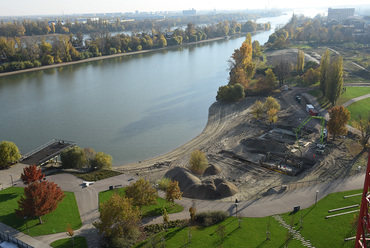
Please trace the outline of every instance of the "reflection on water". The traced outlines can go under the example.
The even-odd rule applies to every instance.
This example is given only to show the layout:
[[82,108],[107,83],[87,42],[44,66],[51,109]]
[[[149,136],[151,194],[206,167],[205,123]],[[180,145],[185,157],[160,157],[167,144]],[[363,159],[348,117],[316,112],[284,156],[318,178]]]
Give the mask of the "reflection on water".
[[[239,47],[246,37],[189,45],[145,53],[118,57],[5,77],[0,78],[0,140],[11,140],[18,145],[23,154],[54,138],[76,141],[80,147],[88,147],[111,154],[116,165],[141,160],[167,152],[185,143],[200,133],[206,124],[209,106],[214,102],[218,87],[227,83],[228,73],[228,59],[235,49]],[[252,36],[262,44],[267,41],[270,31]],[[288,20],[291,16],[283,16],[281,20],[276,17],[274,23]]]

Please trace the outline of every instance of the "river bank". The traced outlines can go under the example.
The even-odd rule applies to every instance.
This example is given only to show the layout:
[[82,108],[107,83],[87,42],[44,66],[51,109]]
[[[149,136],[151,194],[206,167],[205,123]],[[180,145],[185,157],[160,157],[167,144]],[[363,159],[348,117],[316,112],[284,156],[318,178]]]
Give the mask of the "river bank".
[[[20,74],[30,72],[36,71],[61,67],[78,64],[91,62],[119,57],[129,56],[138,54],[142,54],[147,53],[159,51],[172,49],[180,47],[186,47],[192,45],[205,43],[234,38],[240,37],[248,33],[239,33],[230,36],[220,37],[204,40],[201,41],[184,43],[180,45],[172,46],[167,46],[163,48],[156,48],[154,49],[137,51],[125,53],[120,53],[109,55],[100,56],[81,60],[56,64],[38,67],[10,72],[6,72],[0,73],[0,77],[4,77],[12,75]],[[250,34],[255,34],[259,32],[253,32]]]

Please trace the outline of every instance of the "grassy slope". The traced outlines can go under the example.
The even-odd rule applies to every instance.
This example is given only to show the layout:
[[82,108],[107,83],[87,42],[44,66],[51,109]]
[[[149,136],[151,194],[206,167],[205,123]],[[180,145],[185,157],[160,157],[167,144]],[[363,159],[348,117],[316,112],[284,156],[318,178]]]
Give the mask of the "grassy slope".
[[[73,229],[79,229],[82,225],[81,219],[79,213],[77,204],[74,193],[70,192],[64,192],[66,196],[55,211],[42,217],[44,223],[40,226],[38,218],[28,220],[29,231],[31,236],[45,235],[54,233],[65,232],[68,223],[70,223]],[[26,223],[24,219],[17,218],[13,209],[18,208],[18,201],[23,193],[23,188],[17,187],[12,187],[0,191],[0,200],[1,204],[0,221],[22,232],[27,233]]]
[[78,248],[88,248],[88,246],[85,238],[84,237],[76,236],[78,237],[74,237],[74,244],[72,247],[72,242],[71,238],[62,239],[55,241],[51,244],[51,247],[58,248],[71,248],[69,247]]

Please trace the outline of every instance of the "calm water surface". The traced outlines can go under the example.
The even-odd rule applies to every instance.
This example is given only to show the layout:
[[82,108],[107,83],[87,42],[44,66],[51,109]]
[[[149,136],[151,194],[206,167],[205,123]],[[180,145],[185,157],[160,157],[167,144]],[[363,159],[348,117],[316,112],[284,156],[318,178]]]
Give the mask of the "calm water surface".
[[[104,60],[0,78],[0,140],[14,141],[24,154],[54,138],[75,141],[81,147],[90,147],[97,151],[102,151],[113,156],[115,165],[138,161],[167,152],[189,141],[202,131],[207,121],[209,106],[214,102],[218,87],[227,83],[228,73],[228,60],[234,49],[239,48],[245,37],[189,46],[186,47]],[[286,23],[292,15],[286,15],[275,18],[262,18],[261,22],[271,21],[273,25]],[[252,36],[263,44],[274,30]]]

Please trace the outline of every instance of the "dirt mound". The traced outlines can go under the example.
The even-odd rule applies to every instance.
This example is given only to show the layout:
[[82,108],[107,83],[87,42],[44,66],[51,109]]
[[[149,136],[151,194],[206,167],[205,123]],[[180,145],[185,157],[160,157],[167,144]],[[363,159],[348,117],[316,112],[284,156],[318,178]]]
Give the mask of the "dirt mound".
[[239,191],[233,183],[226,181],[225,182],[219,183],[217,186],[216,192],[223,198],[226,197],[232,196],[239,192]]
[[[223,179],[207,179],[202,182],[199,178],[192,174],[184,168],[180,167],[175,167],[166,173],[165,176],[166,177],[179,182],[179,186],[182,192],[184,197],[194,198],[199,199],[216,199],[231,196],[238,192],[238,190],[234,184]],[[213,171],[217,171],[221,169],[213,166],[209,167],[214,167]]]
[[186,189],[194,185],[199,185],[201,184],[201,180],[197,177],[192,174],[187,170],[185,168],[179,167],[175,167],[167,172],[165,175],[165,177],[169,178],[174,181],[178,181],[180,189],[184,192]]
[[221,169],[219,166],[213,165],[209,165],[211,166],[207,167],[204,173],[204,175],[215,175],[220,174],[222,170]]

